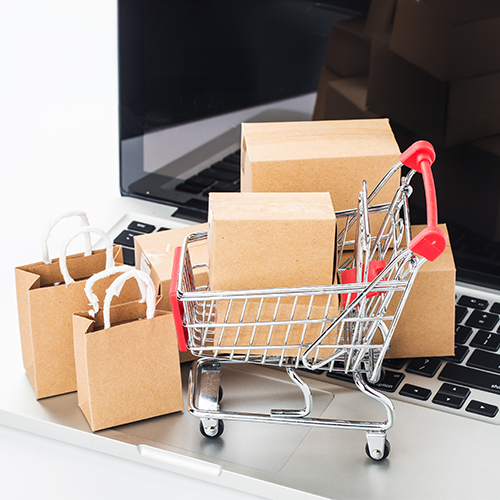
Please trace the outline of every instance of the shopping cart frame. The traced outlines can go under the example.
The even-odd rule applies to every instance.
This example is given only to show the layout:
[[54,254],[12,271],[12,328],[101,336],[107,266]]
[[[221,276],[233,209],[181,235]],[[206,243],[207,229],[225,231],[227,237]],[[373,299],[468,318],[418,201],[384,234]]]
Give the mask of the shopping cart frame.
[[[418,270],[426,260],[433,260],[446,248],[445,236],[437,226],[437,204],[430,166],[434,160],[434,150],[429,143],[420,140],[401,155],[400,160],[385,176],[368,197],[366,182],[362,187],[357,208],[336,213],[337,218],[347,221],[338,239],[340,247],[338,272],[340,276],[350,269],[351,282],[326,286],[279,288],[257,290],[215,291],[195,288],[193,271],[197,266],[191,266],[188,248],[191,243],[207,238],[207,232],[191,233],[176,251],[170,296],[181,350],[189,349],[198,359],[192,366],[189,379],[188,411],[200,420],[200,430],[206,437],[218,437],[223,432],[223,420],[230,420],[362,430],[366,432],[368,455],[375,460],[387,458],[390,448],[386,433],[395,422],[395,411],[391,400],[372,386],[381,378],[383,360]],[[253,327],[269,326],[271,333],[274,326],[319,322],[315,319],[299,320],[277,321],[275,317],[270,320],[239,323],[219,322],[213,309],[217,301],[228,301],[228,313],[233,301],[244,300],[244,309],[250,300],[276,299],[277,303],[283,298],[310,297],[311,304],[317,295],[336,296],[343,299],[343,311],[336,317],[324,317],[322,333],[312,342],[289,345],[232,345],[217,345],[211,335],[217,329]],[[274,409],[265,414],[223,411],[219,404],[222,396],[220,380],[222,366],[228,363],[254,363],[285,368],[290,379],[301,391],[305,401],[302,409]],[[366,421],[311,418],[312,395],[308,386],[295,371],[299,369],[338,371],[351,374],[356,387],[364,394],[382,404],[386,414],[384,421]],[[416,171],[422,173],[426,195],[428,227],[415,238],[411,237],[408,200],[411,193],[410,181]],[[411,169],[403,179],[391,203],[369,206],[371,202],[386,183],[404,164]],[[370,235],[370,214],[385,213],[384,221],[376,237]],[[391,256],[385,266],[374,276],[369,275],[375,254],[385,258],[389,251]],[[402,293],[393,315],[386,315],[387,308],[396,291]],[[342,264],[342,254],[346,248],[353,248],[353,257]],[[337,344],[323,344],[334,331],[346,332],[337,334]],[[356,240],[347,241],[348,230],[356,224]],[[268,350],[274,351],[282,349],[282,355],[267,355]],[[377,332],[382,335],[382,343],[373,342]],[[286,355],[290,349],[297,349],[297,356]],[[325,357],[320,357],[326,348],[330,349]],[[399,248],[404,239],[406,246]]]

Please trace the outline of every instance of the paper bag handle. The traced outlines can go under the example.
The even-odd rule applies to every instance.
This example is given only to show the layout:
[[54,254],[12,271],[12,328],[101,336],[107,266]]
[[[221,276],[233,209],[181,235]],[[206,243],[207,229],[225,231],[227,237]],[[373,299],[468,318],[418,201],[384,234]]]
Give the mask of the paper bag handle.
[[[120,266],[115,266],[96,273],[87,280],[84,290],[92,308],[88,313],[93,317],[99,310],[99,301],[92,289],[93,285],[98,281],[118,273],[125,273],[134,268],[129,267],[131,266],[124,265]],[[146,302],[146,283],[142,280],[138,280],[138,283],[142,298],[141,302]]]
[[116,278],[111,285],[107,289],[103,307],[104,329],[110,328],[110,310],[111,302],[114,296],[119,296],[123,286],[126,281],[131,278],[135,278],[138,282],[140,287],[141,280],[146,286],[146,302],[147,306],[146,315],[146,319],[151,319],[154,317],[156,306],[156,289],[153,281],[145,272],[134,268],[131,268],[130,270]]
[[[52,230],[62,219],[76,216],[80,217],[82,226],[89,226],[90,224],[86,212],[79,210],[74,210],[62,213],[55,217],[51,218],[45,231],[42,236],[41,242],[42,252],[42,259],[45,264],[50,264],[52,261],[49,256],[48,244],[48,240]],[[92,249],[91,239],[90,234],[86,234],[85,239],[85,255],[87,256],[91,255]]]
[[114,266],[112,243],[109,237],[101,228],[92,226],[83,226],[74,233],[66,238],[61,245],[59,262],[60,264],[60,269],[67,286],[75,281],[70,277],[67,267],[66,258],[68,246],[72,240],[81,234],[87,234],[90,238],[90,233],[98,234],[104,240],[106,248],[106,261],[105,268],[108,269]]

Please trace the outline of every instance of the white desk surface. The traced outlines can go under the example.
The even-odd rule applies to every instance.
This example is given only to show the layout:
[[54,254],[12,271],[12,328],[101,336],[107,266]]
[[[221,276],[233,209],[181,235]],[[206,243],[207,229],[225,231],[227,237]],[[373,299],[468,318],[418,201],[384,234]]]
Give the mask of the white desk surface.
[[[0,166],[4,177],[1,183],[0,210],[3,222],[0,274],[1,286],[12,290],[0,308],[3,319],[0,335],[9,337],[12,353],[21,363],[18,333],[5,325],[17,325],[13,266],[40,260],[39,236],[50,215],[69,208],[81,208],[118,196],[118,119],[116,32],[116,6],[113,0],[24,0],[0,2]],[[176,493],[186,498],[244,499],[256,497],[214,485],[6,427],[0,425],[0,497],[11,499],[70,498],[74,500],[94,498],[173,498]],[[10,383],[4,376],[0,384]]]

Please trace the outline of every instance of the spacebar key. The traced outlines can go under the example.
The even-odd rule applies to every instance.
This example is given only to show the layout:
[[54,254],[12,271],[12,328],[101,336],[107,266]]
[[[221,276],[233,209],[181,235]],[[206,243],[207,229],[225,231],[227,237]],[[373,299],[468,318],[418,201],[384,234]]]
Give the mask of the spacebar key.
[[482,371],[459,365],[452,363],[447,363],[439,375],[439,380],[464,385],[468,387],[477,389],[497,394],[500,394],[500,375],[495,374]]

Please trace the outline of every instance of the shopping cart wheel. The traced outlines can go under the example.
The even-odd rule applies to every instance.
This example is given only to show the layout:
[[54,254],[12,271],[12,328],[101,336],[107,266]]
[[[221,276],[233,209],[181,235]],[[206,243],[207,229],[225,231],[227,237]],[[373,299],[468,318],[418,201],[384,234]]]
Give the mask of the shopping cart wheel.
[[367,456],[376,461],[378,461],[386,459],[389,455],[391,446],[390,447],[390,443],[386,438],[385,440],[385,444],[383,454],[380,449],[375,449],[370,452],[370,448],[368,443],[366,444],[365,449]]
[[202,420],[201,422],[200,420],[200,431],[203,436],[209,438],[217,438],[221,436],[224,430],[224,422],[221,420],[216,420],[216,424],[214,426],[208,427],[206,430]]

